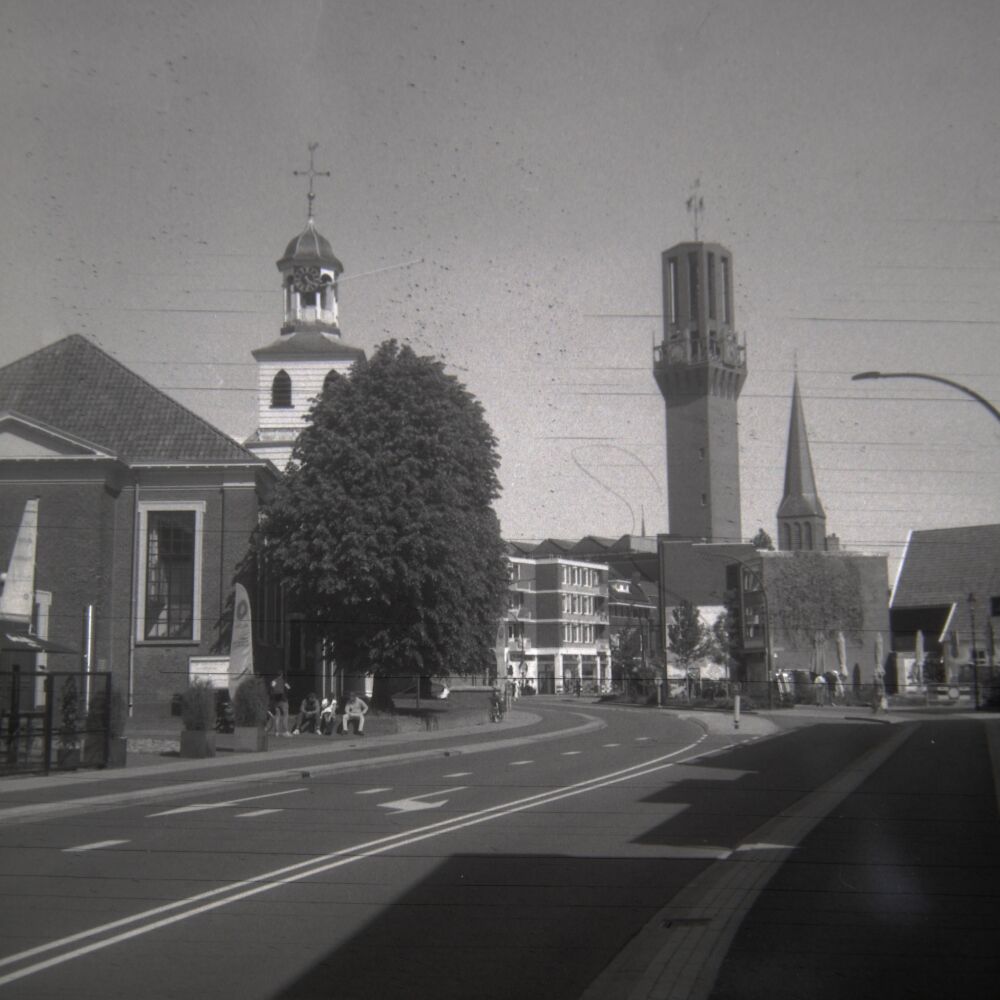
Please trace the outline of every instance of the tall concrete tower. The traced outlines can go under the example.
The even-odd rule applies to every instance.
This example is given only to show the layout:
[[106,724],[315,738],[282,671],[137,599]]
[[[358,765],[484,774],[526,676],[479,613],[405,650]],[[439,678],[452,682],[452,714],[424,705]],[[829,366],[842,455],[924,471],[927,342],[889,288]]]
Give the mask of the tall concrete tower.
[[745,349],[735,334],[732,254],[719,244],[691,242],[678,244],[662,253],[664,333],[662,343],[654,348],[654,375],[666,405],[667,469],[670,535],[719,542],[742,541],[740,503],[737,401],[747,374]]

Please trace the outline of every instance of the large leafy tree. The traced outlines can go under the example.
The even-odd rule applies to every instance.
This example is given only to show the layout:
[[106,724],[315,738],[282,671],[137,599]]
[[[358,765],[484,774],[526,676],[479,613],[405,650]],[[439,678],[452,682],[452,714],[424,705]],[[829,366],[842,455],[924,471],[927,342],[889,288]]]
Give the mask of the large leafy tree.
[[410,348],[389,340],[346,376],[331,373],[296,445],[288,471],[264,511],[257,541],[297,609],[305,612],[332,646],[338,664],[351,673],[373,673],[375,677],[445,675],[479,670],[492,649],[507,586],[507,572],[498,520],[491,505],[499,494],[497,445],[479,403],[433,358],[417,356]]

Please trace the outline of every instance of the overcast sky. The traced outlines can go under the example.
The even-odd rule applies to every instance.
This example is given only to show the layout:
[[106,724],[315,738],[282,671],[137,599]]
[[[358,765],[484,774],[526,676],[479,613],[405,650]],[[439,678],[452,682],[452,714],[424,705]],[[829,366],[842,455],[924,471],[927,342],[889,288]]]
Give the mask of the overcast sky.
[[744,534],[776,529],[793,372],[797,364],[820,492],[832,530],[850,547],[898,556],[908,529],[1000,521],[1000,424],[974,402],[925,381],[851,383],[853,372],[915,370],[956,379],[1000,404],[1000,5],[994,0],[471,0],[5,0],[0,6],[0,364],[78,331],[241,441],[255,428],[255,371],[250,351],[278,336],[282,302],[275,262],[306,220],[306,144],[318,141],[316,222],[348,269],[340,291],[344,339],[367,350],[391,335],[441,359],[483,403],[500,444],[504,495],[498,507],[507,538],[606,536],[667,530],[664,409],[651,374],[651,345],[660,335],[660,252],[694,234],[684,204],[697,178],[706,204],[700,234],[733,252],[737,326],[747,343],[749,375],[739,404]]

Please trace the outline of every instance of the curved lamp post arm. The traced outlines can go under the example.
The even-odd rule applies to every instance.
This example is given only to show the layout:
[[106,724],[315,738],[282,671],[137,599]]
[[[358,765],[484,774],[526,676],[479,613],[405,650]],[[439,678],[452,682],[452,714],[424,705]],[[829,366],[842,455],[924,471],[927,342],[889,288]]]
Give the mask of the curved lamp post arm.
[[1000,411],[993,404],[978,393],[966,386],[944,377],[929,374],[913,372],[889,372],[869,371],[856,374],[852,376],[852,381],[899,378],[920,379],[943,384],[955,389],[976,401],[989,411],[998,422],[1000,422]]

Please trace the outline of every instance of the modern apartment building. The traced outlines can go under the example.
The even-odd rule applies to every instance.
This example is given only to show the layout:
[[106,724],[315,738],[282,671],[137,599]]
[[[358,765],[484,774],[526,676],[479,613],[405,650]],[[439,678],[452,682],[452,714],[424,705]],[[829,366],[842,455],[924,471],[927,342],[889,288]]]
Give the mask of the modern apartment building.
[[608,565],[547,555],[535,557],[512,545],[509,556],[510,580],[508,610],[502,627],[505,631],[502,672],[515,679],[522,691],[529,687],[541,694],[573,692],[578,688],[588,692],[608,690],[612,681],[608,627]]

